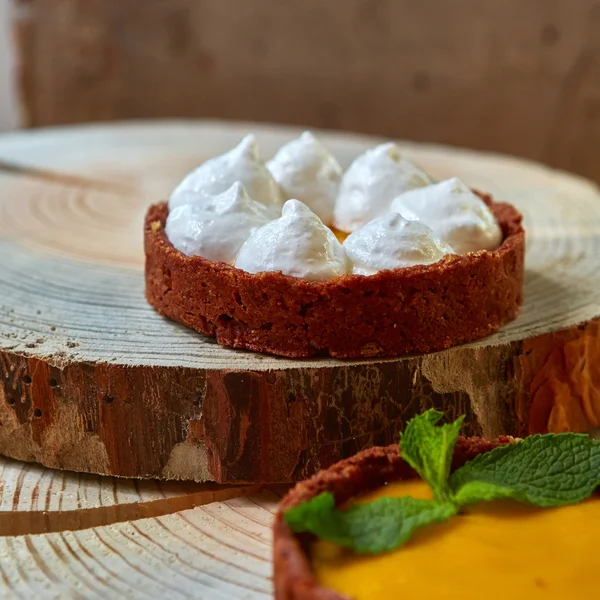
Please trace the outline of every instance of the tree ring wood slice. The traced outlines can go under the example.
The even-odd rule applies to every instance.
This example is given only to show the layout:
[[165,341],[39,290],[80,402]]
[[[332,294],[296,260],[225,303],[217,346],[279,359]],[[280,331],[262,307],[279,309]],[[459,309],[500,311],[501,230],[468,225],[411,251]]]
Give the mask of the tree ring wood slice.
[[117,478],[49,469],[37,464],[22,462],[0,456],[0,537],[58,532],[68,530],[72,531],[143,518],[155,517],[215,502],[222,502],[244,495],[255,494],[262,491],[261,486],[253,485],[224,485],[212,483],[178,482]]
[[280,497],[269,490],[243,497],[235,497],[194,508],[119,522],[97,524],[87,521],[85,527],[60,529],[46,533],[34,531],[26,535],[0,534],[0,594],[3,599],[24,598],[49,599],[62,598],[85,599],[91,598],[171,599],[208,598],[215,600],[267,600],[272,597],[271,530],[274,512]]
[[[161,200],[189,169],[234,145],[248,130],[256,133],[264,158],[301,131],[285,127],[207,122],[141,122],[23,132],[0,137],[0,263],[0,452],[8,456],[61,469],[119,476],[225,482],[279,482],[301,479],[364,447],[393,442],[409,417],[431,406],[445,411],[449,418],[466,412],[465,432],[490,437],[503,433],[518,435],[541,431],[583,431],[600,425],[600,371],[594,367],[600,357],[600,191],[585,180],[521,160],[457,149],[401,143],[407,155],[436,177],[458,176],[471,186],[512,203],[524,213],[527,238],[525,301],[521,316],[498,333],[479,342],[428,355],[386,360],[339,361],[330,359],[296,361],[223,348],[207,338],[159,317],[143,299],[142,219],[148,204]],[[380,139],[324,132],[320,136],[343,164]]]

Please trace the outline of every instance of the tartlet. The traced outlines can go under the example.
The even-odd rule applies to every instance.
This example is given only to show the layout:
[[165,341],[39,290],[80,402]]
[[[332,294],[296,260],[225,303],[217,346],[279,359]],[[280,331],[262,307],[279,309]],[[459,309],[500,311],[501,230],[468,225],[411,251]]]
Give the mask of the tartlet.
[[520,213],[510,204],[494,202],[489,195],[479,194],[491,210],[502,230],[504,242],[495,250],[448,256],[437,263],[384,271],[369,276],[347,275],[329,281],[313,282],[285,275],[280,272],[248,273],[225,263],[211,261],[199,256],[187,256],[175,249],[165,234],[168,206],[166,202],[149,207],[145,223],[146,299],[158,312],[199,332],[216,338],[218,344],[289,357],[329,356],[344,358],[385,357],[439,350],[488,336],[516,317],[522,303],[524,268],[525,237]]
[[[398,444],[385,447],[375,447],[365,450],[318,473],[310,479],[296,485],[284,498],[278,508],[273,527],[273,555],[275,600],[348,600],[336,592],[325,588],[319,584],[312,568],[307,552],[310,534],[294,534],[285,522],[284,512],[292,507],[307,501],[323,492],[333,492],[338,506],[357,496],[380,488],[385,484],[418,477],[414,470],[400,457]],[[452,469],[456,469],[479,454],[516,440],[509,436],[502,436],[494,440],[459,437],[455,447]]]

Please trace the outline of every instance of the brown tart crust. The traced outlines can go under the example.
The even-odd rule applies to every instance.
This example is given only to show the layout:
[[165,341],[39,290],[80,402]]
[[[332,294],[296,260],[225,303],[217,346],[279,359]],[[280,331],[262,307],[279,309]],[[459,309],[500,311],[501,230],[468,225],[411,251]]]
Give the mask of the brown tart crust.
[[320,354],[344,358],[383,357],[439,350],[488,336],[516,317],[522,304],[525,240],[521,214],[512,205],[493,202],[490,197],[482,195],[503,230],[504,241],[497,250],[449,256],[435,264],[383,271],[371,276],[349,275],[324,282],[312,282],[275,272],[252,274],[220,262],[214,262],[198,256],[188,257],[174,248],[166,236],[164,228],[168,213],[167,202],[151,206],[145,220],[146,294],[148,302],[161,314],[216,339],[219,344],[290,357],[307,357]]
[[[296,505],[307,501],[325,491],[333,492],[338,506],[358,495],[375,490],[387,483],[418,477],[410,466],[400,458],[398,444],[385,447],[375,447],[365,450],[318,473],[310,479],[296,485],[283,499],[278,508],[273,527],[273,555],[275,600],[348,600],[341,595],[318,584],[306,552],[306,543],[313,537],[308,534],[297,535],[290,530],[283,517],[284,511]],[[494,440],[459,437],[455,448],[452,468],[456,469],[479,454],[516,440],[512,437],[502,436]]]

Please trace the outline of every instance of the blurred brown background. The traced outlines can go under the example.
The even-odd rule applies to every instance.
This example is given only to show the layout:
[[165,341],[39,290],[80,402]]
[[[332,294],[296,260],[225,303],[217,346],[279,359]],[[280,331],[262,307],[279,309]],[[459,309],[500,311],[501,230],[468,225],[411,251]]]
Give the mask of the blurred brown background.
[[600,180],[600,0],[53,0],[14,0],[19,7],[18,38],[21,89],[27,124],[35,126],[97,120],[160,117],[212,117],[281,122],[382,134],[387,136],[489,149],[532,158]]

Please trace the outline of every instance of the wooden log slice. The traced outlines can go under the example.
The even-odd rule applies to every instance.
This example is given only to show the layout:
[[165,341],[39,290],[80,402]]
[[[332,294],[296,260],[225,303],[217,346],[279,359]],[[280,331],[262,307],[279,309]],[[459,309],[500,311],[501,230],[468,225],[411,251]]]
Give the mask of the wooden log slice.
[[272,596],[271,571],[271,528],[275,507],[282,494],[267,490],[258,493],[256,486],[224,486],[183,482],[161,482],[111,478],[57,471],[8,459],[0,459],[0,477],[4,485],[0,492],[0,592],[2,598],[70,599],[125,598],[137,599],[192,598],[266,600]]
[[236,497],[261,492],[260,486],[221,485],[214,483],[174,482],[117,478],[48,469],[39,465],[0,457],[0,536],[14,536],[58,532],[66,530],[76,530],[167,514],[215,502],[223,502]]
[[266,493],[258,496],[236,499],[162,516],[73,531],[63,531],[50,534],[0,537],[0,594],[7,600],[34,598],[38,600],[71,599],[75,600],[125,598],[129,600],[270,600],[273,596],[271,573],[271,528],[277,497]]
[[126,598],[130,600],[268,600],[273,598],[271,575],[271,513],[265,507],[268,501],[273,511],[277,498],[260,496],[220,503],[163,516],[80,530],[38,535],[0,537],[0,591],[3,599],[12,600],[33,598],[37,600]]
[[0,595],[1,599],[26,598],[47,599],[64,598],[75,599],[122,598],[138,599],[191,598],[265,600],[272,597],[271,570],[271,527],[276,505],[288,486],[271,487],[230,485],[116,478],[48,469],[42,466],[0,457]]
[[[300,479],[368,445],[392,443],[408,418],[429,406],[446,411],[449,419],[466,412],[465,432],[491,437],[504,433],[519,435],[537,431],[582,431],[600,425],[600,371],[594,367],[600,356],[600,191],[584,180],[521,160],[448,148],[403,144],[407,155],[436,177],[459,176],[472,186],[515,204],[524,214],[527,235],[525,303],[520,317],[489,339],[437,353],[391,360],[338,361],[330,359],[295,361],[225,348],[202,336],[158,316],[143,300],[142,223],[146,206],[164,197],[187,171],[205,159],[231,147],[249,130],[255,131],[265,158],[299,131],[289,128],[203,122],[111,125],[10,134],[0,138],[0,318],[0,452],[11,457],[63,469],[121,476],[227,482],[270,482]],[[380,140],[346,134],[323,133],[323,140],[345,165],[362,150]]]

